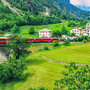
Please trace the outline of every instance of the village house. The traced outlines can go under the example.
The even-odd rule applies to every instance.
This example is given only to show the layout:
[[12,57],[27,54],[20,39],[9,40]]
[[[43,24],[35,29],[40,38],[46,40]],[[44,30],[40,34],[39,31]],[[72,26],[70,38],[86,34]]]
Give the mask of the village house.
[[82,28],[73,28],[75,29],[71,29],[70,32],[71,33],[75,33],[76,36],[81,36],[82,32]]
[[90,23],[87,23],[86,26],[86,32],[88,35],[89,37],[90,35]]
[[84,36],[82,35],[87,36],[88,36],[87,30],[80,28],[73,28],[75,29],[71,29],[70,32],[71,33],[75,33],[75,36]]
[[52,35],[52,31],[47,29],[42,29],[44,30],[40,30],[39,33],[39,38],[44,38],[42,37],[46,38],[50,38]]
[[82,35],[86,36],[90,36],[90,23],[87,23],[86,25],[86,29],[79,28],[75,28],[70,30],[70,33],[75,33],[76,36],[84,36]]

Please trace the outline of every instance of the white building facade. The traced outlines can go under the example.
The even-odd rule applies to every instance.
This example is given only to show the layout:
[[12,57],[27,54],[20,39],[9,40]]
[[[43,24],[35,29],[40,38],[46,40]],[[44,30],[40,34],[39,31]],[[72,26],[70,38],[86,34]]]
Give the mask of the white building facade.
[[89,37],[90,35],[90,23],[87,23],[86,26],[86,32],[88,35]]
[[75,29],[71,29],[70,32],[71,33],[75,33],[76,36],[80,36],[82,31],[82,29],[80,28],[73,28]]
[[39,33],[39,38],[50,38],[52,35],[52,31],[47,29],[42,29],[44,30],[40,30]]

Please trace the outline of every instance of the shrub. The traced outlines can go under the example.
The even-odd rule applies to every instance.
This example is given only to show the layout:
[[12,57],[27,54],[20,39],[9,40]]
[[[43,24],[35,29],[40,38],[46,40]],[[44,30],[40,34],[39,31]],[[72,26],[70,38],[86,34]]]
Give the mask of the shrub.
[[43,49],[38,49],[38,51],[43,51]]
[[44,48],[44,50],[49,50],[48,46],[45,45]]
[[88,41],[84,39],[83,38],[83,42],[86,43]]
[[64,45],[68,46],[69,44],[70,46],[70,40],[65,40],[64,43]]
[[55,40],[54,39],[53,44],[54,47],[59,46],[59,45],[57,40]]
[[60,41],[65,41],[67,39],[63,38],[60,38]]
[[1,64],[0,65],[0,80],[3,82],[5,82],[12,79],[20,79],[24,78],[24,76],[23,72],[27,67],[24,61],[20,60],[11,59]]

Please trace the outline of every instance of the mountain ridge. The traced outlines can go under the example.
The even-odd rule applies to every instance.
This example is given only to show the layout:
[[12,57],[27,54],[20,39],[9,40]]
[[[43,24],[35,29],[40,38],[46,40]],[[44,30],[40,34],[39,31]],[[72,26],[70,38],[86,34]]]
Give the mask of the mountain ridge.
[[50,8],[50,16],[51,14],[51,13],[55,15],[56,15],[56,13],[60,14],[57,16],[61,16],[59,15],[64,14],[70,15],[75,17],[84,18],[88,16],[89,16],[90,11],[89,13],[89,11],[84,11],[78,8],[70,3],[70,0],[7,0],[10,4],[18,8],[19,9],[23,10],[24,11],[34,12],[32,13],[37,14],[39,12],[46,12],[45,6],[46,7]]

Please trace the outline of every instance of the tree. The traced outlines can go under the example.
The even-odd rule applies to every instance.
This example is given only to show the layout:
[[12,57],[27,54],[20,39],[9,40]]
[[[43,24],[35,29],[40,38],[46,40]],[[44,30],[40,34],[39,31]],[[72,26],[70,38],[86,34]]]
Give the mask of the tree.
[[7,82],[8,80],[15,79],[20,79],[24,78],[24,76],[23,72],[26,68],[27,70],[27,66],[25,62],[23,61],[25,60],[17,60],[13,58],[9,59],[10,60],[3,62],[5,63],[0,64],[0,80],[3,82]]
[[73,22],[73,21],[69,21],[68,23],[68,27],[72,27],[77,25]]
[[15,23],[11,31],[13,33],[19,33],[19,28]]
[[48,46],[45,45],[44,48],[44,50],[49,50]]
[[75,36],[75,33],[71,33],[70,36]]
[[68,65],[64,67],[68,70],[67,71],[63,71],[62,73],[64,76],[65,77],[59,80],[56,80],[55,83],[56,86],[60,86],[60,88],[56,89],[53,90],[61,90],[62,87],[62,89],[67,87],[68,89],[69,90],[89,90],[90,88],[90,67],[87,65],[82,67],[78,66],[75,65],[75,63],[71,63],[68,67]]
[[61,36],[61,32],[58,30],[55,31],[55,29],[52,33],[52,36],[55,37],[60,37]]
[[3,34],[3,32],[4,31],[0,30],[0,34]]
[[9,37],[9,41],[6,43],[8,48],[9,48],[10,52],[8,53],[10,53],[17,59],[19,59],[20,56],[24,56],[23,57],[29,54],[30,52],[31,51],[27,51],[26,48],[30,46],[28,42],[28,38],[22,37],[15,34],[14,34],[10,36]]
[[83,38],[83,42],[86,43],[88,41],[84,39]]
[[59,45],[57,40],[55,40],[54,39],[53,44],[54,47],[59,46]]
[[64,41],[64,45],[66,45],[66,46],[70,45],[70,40],[69,39]]
[[30,26],[29,34],[34,34],[35,33],[33,25],[31,28]]
[[63,25],[61,29],[61,34],[63,35],[67,35],[68,31],[66,29],[64,25]]

